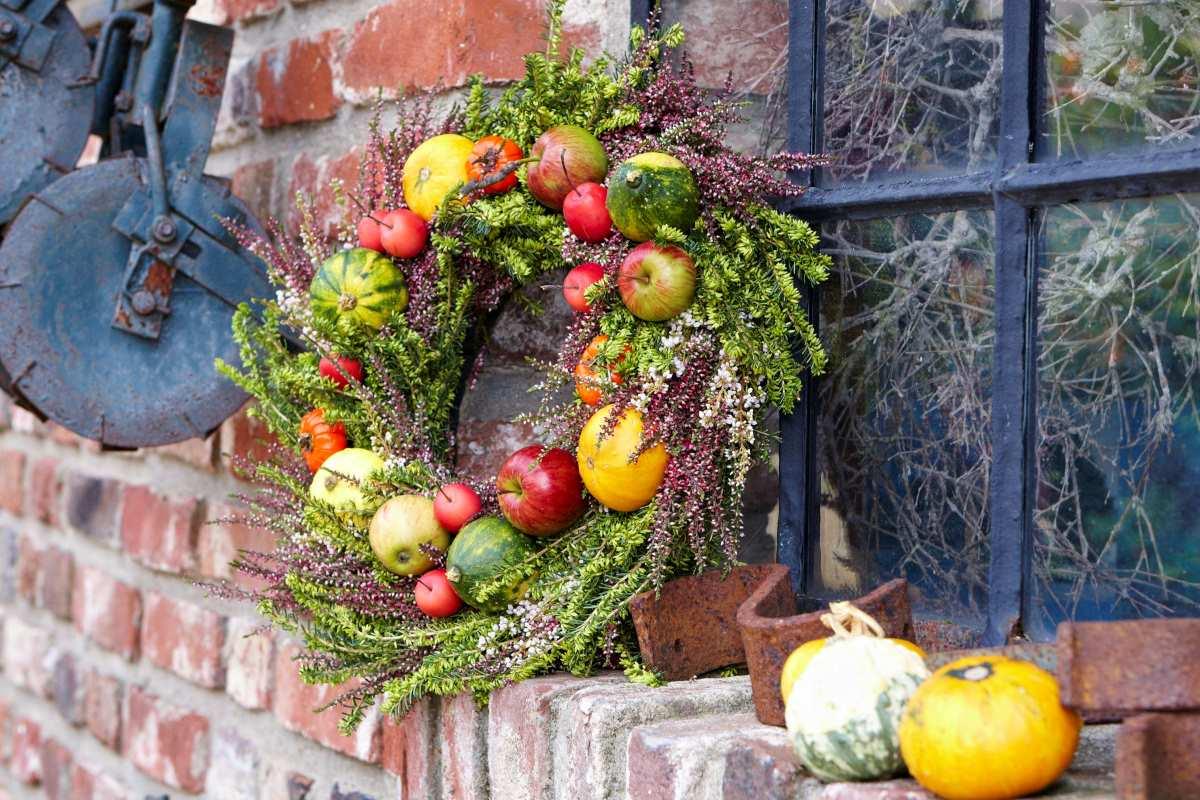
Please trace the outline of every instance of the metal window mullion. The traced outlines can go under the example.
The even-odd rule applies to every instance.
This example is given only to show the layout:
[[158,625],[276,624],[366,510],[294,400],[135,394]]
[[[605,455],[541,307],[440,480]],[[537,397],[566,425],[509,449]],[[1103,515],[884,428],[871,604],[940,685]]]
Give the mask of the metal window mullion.
[[1040,0],[1007,0],[1004,9],[1000,129],[994,211],[995,219],[995,340],[992,370],[992,460],[990,481],[989,584],[985,645],[1001,645],[1019,628],[1032,566],[1032,521],[1029,477],[1033,454],[1031,431],[1035,426],[1036,402],[1035,348],[1036,308],[1036,277],[1030,209],[999,191],[1000,177],[1029,163],[1038,110],[1036,77],[1041,59],[1036,54],[1040,32]]
[[[809,378],[792,413],[780,417],[779,506],[777,541],[777,560],[789,567],[792,589],[798,595],[808,594],[811,584],[813,555],[819,534],[819,509],[820,505],[816,442],[818,401],[817,379]],[[820,152],[822,147],[824,32],[821,23],[824,18],[824,0],[789,0],[789,39],[787,68],[788,146],[792,151]],[[819,326],[819,291],[812,287],[805,287],[806,309],[814,326]],[[792,177],[808,187],[819,184],[822,177],[818,169]]]

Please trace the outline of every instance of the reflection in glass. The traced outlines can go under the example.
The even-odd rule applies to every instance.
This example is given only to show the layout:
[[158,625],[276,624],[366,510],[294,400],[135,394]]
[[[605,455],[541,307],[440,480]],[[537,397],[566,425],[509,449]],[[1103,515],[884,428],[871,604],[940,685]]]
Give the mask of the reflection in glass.
[[824,150],[836,158],[828,172],[835,181],[875,181],[906,175],[986,167],[994,160],[1001,70],[1000,59],[1002,0],[828,0],[826,18]]
[[1056,208],[1046,213],[1042,232],[1046,256],[1039,287],[1039,438],[1036,506],[1038,605],[1044,626],[1063,620],[1200,613],[1200,419],[1196,399],[1200,384],[1200,194],[1191,196]]
[[1041,147],[1045,159],[1070,158],[1122,149],[1194,143],[1200,124],[1200,4],[1194,0],[1050,0],[1046,31],[1047,81]]
[[820,389],[819,456],[822,501],[817,583],[822,594],[854,595],[894,576],[909,578],[922,616],[974,621],[981,615],[986,595],[991,378],[994,317],[992,224],[989,213],[964,212],[836,224],[825,229],[825,243],[834,257],[834,271],[822,291],[822,329],[832,360]]

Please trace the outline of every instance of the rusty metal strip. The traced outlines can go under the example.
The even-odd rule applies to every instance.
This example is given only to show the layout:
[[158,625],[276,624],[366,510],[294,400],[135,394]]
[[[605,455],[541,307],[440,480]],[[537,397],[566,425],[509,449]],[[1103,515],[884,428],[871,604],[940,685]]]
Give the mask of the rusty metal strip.
[[1064,705],[1085,713],[1089,719],[1118,719],[1147,711],[1171,711],[1200,710],[1200,619],[1143,619],[1130,621],[1066,623],[1060,624],[1057,635],[1058,675]]
[[1200,714],[1175,714],[1157,713],[1134,716],[1124,721],[1118,732],[1115,777],[1117,796],[1122,800],[1195,800],[1200,797],[1200,734]]

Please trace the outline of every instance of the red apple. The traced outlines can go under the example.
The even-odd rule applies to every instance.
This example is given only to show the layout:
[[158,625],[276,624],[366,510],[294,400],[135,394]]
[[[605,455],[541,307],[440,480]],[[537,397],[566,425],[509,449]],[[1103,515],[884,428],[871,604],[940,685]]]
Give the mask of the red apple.
[[352,379],[357,382],[361,382],[364,374],[361,362],[355,359],[344,356],[337,356],[336,361],[327,357],[322,357],[319,362],[319,374],[329,378],[340,388],[345,388]]
[[512,454],[499,471],[496,482],[501,511],[511,524],[530,536],[549,536],[560,532],[581,516],[586,508],[583,492],[583,486],[576,459],[572,454],[559,448],[547,449],[540,445],[531,445]]
[[413,258],[423,251],[428,241],[429,232],[427,223],[415,213],[407,209],[398,209],[387,213],[383,220],[384,225],[380,239],[384,252],[395,258]]
[[451,533],[456,533],[481,510],[482,504],[480,497],[471,487],[463,483],[451,483],[440,488],[434,498],[434,514],[440,525]]
[[577,186],[567,194],[563,201],[563,215],[567,225],[573,234],[584,241],[592,243],[600,242],[609,236],[612,230],[612,220],[606,205],[607,189],[598,183],[588,182]]
[[369,249],[379,252],[383,252],[383,246],[381,240],[382,229],[380,222],[388,212],[382,210],[377,210],[361,218],[357,224],[357,233],[360,246]]
[[438,618],[451,616],[462,608],[463,602],[447,578],[445,569],[438,568],[429,571],[420,576],[414,589],[415,600],[418,608],[428,616]]
[[635,247],[626,257],[619,270],[617,284],[622,301],[632,314],[646,321],[663,321],[675,317],[691,305],[695,293],[696,275],[694,261],[682,248],[673,245],[661,246],[650,241]]
[[529,192],[542,204],[557,210],[562,208],[564,198],[571,189],[584,183],[603,181],[607,173],[608,163],[602,144],[588,131],[578,126],[564,125],[551,128],[543,133],[534,144],[529,157],[539,159],[528,166],[526,175]]
[[586,290],[594,284],[604,278],[604,269],[599,264],[591,262],[578,265],[568,272],[564,280],[563,289],[563,294],[566,301],[575,311],[586,312],[592,310],[585,297]]

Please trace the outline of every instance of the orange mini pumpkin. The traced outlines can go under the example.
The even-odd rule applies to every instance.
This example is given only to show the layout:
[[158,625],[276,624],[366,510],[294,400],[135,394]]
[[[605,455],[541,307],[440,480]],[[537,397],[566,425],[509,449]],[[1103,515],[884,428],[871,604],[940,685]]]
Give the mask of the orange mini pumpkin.
[[[584,404],[591,406],[597,405],[602,397],[598,374],[594,367],[594,363],[599,353],[600,348],[608,341],[608,337],[602,333],[593,338],[582,354],[579,361],[574,370],[577,394]],[[624,381],[614,365],[610,370],[609,375],[611,382],[619,385]]]
[[326,423],[323,409],[316,409],[303,416],[300,427],[300,447],[310,471],[317,472],[328,457],[346,448],[347,439],[344,427],[341,423]]

